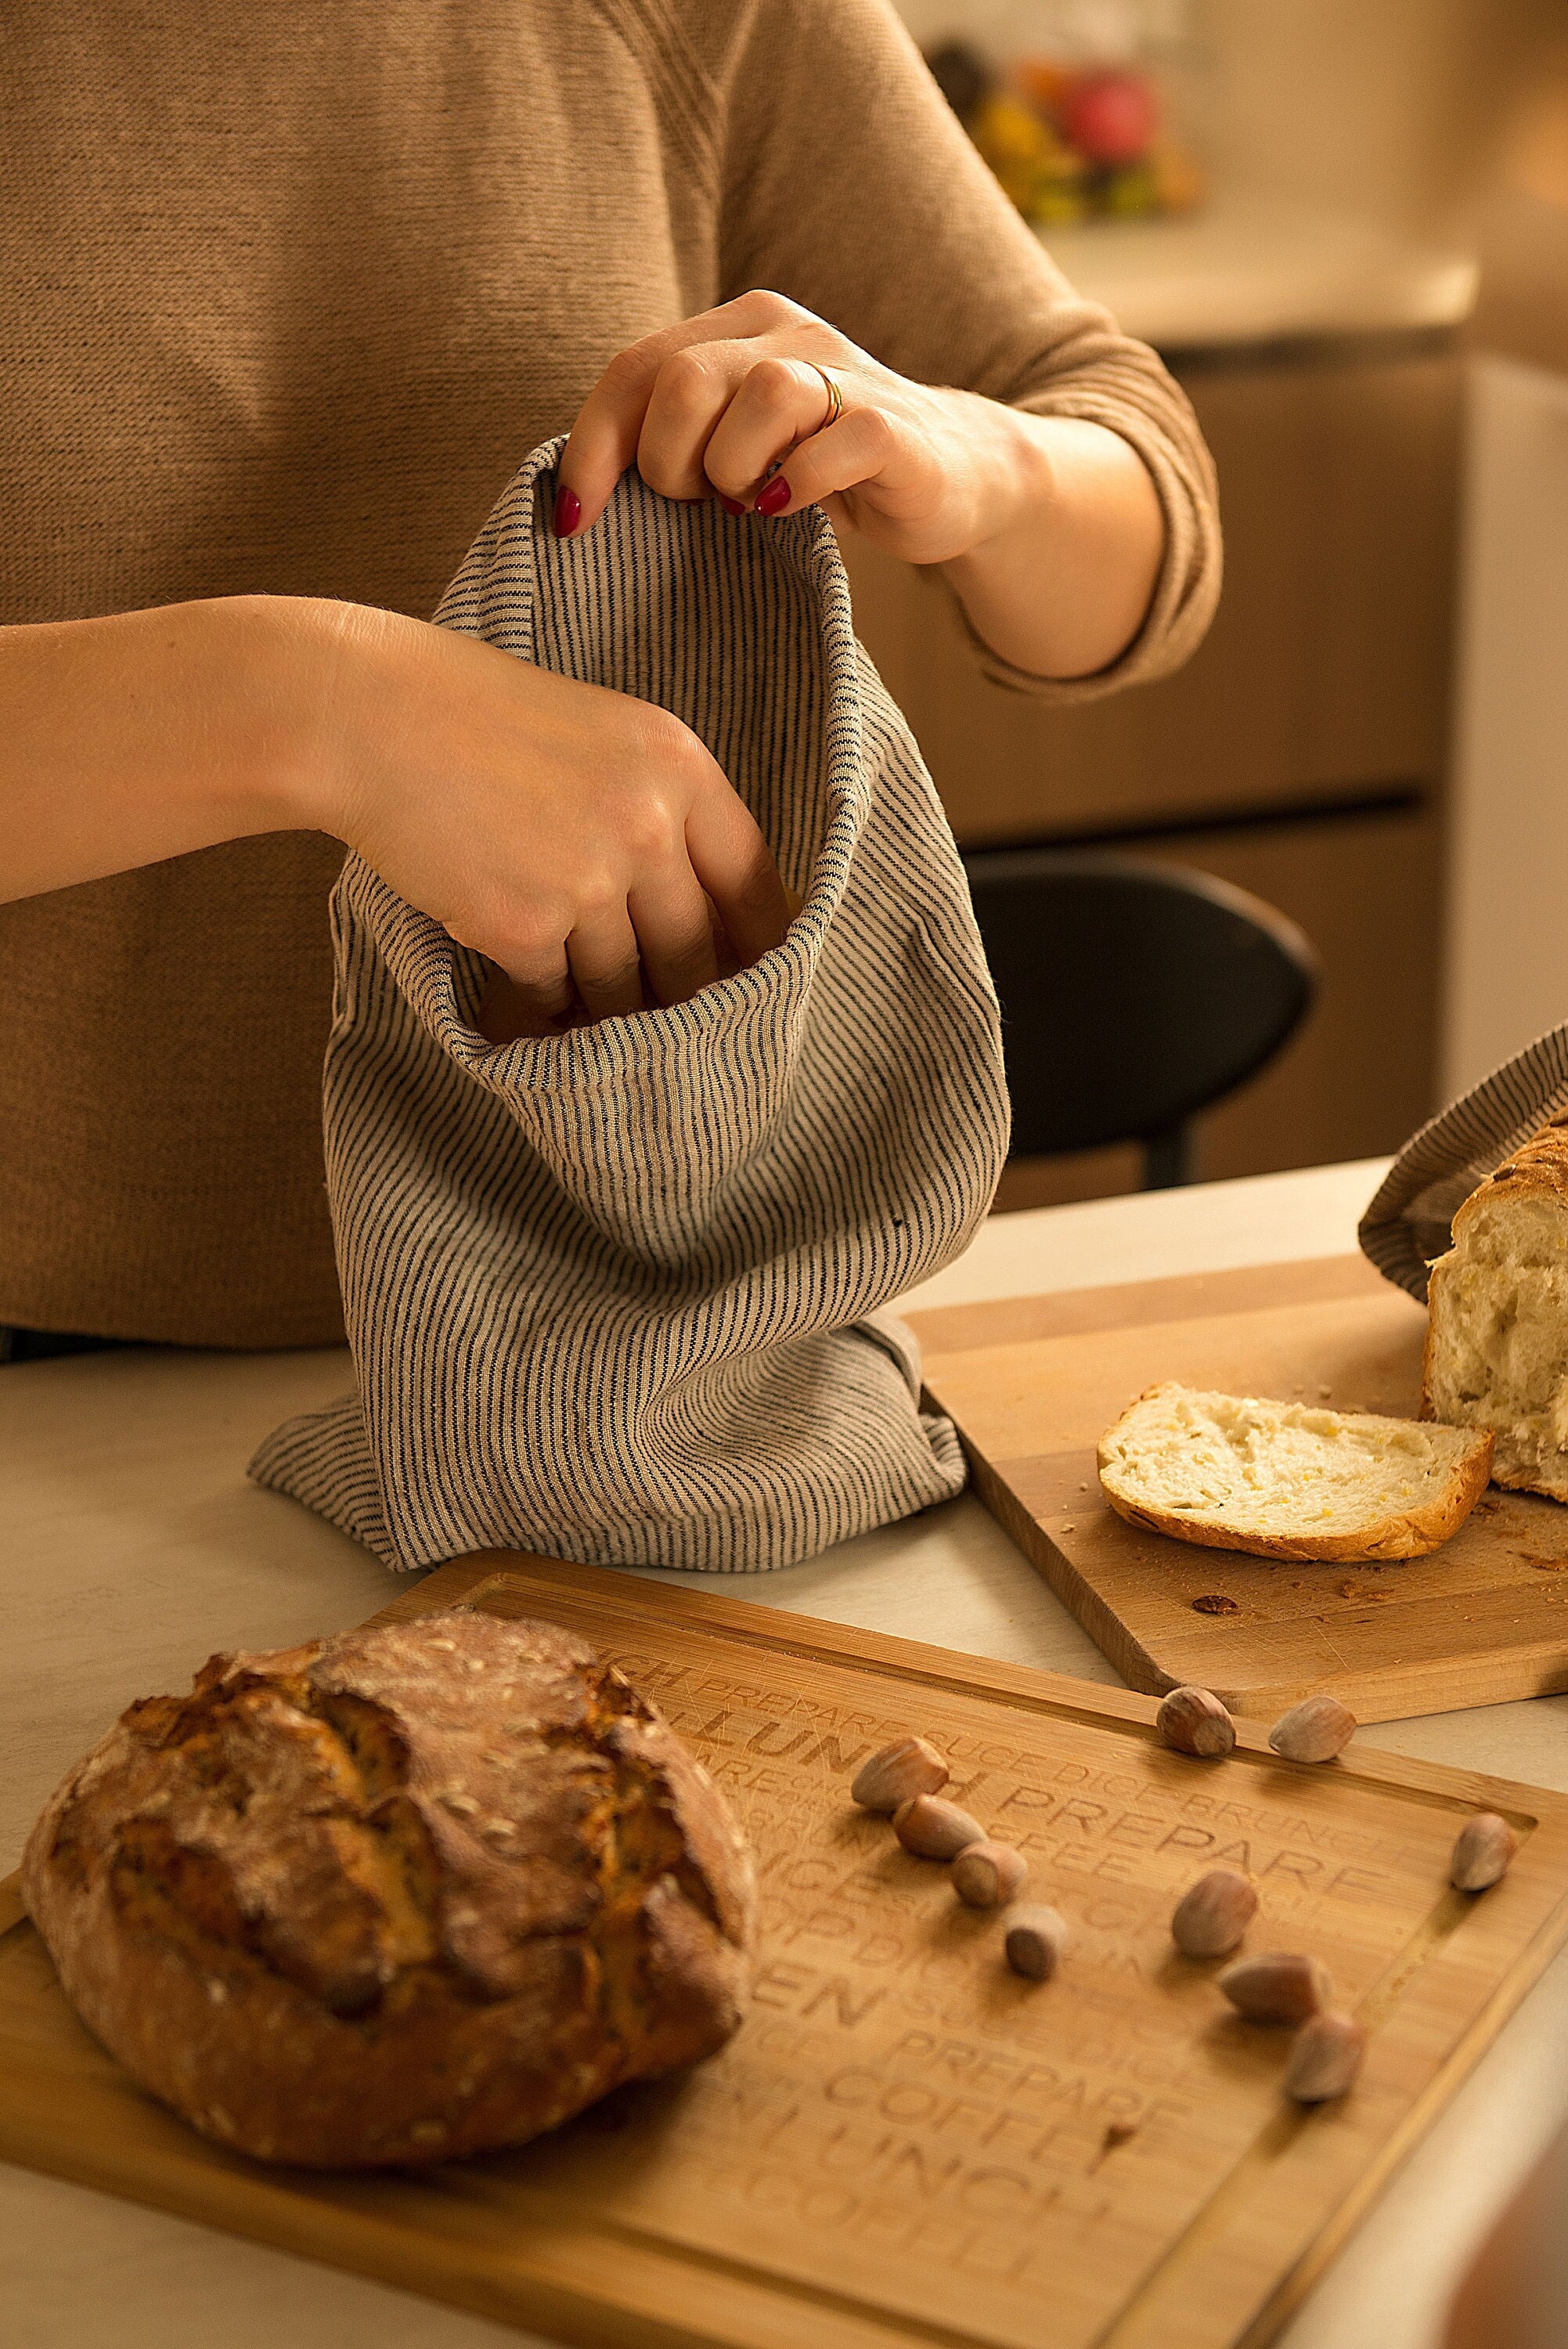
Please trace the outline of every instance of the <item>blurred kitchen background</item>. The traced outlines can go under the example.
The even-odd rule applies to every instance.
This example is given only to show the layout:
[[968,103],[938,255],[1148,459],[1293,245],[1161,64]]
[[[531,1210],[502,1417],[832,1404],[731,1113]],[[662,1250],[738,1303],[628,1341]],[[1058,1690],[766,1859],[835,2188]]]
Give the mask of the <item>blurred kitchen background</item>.
[[[1434,1108],[1568,1010],[1568,5],[1544,0],[902,0],[902,11],[986,158],[1074,283],[1160,348],[1193,400],[1218,462],[1228,553],[1225,599],[1209,641],[1177,678],[1085,709],[1051,709],[977,678],[942,588],[851,545],[859,627],[913,725],[963,844],[1109,845],[1237,883],[1295,919],[1322,964],[1316,1007],[1273,1066],[1201,1121],[1197,1173],[1216,1178],[1393,1150]],[[999,1204],[1019,1206],[1137,1187],[1144,1162],[1132,1145],[1011,1165]]]

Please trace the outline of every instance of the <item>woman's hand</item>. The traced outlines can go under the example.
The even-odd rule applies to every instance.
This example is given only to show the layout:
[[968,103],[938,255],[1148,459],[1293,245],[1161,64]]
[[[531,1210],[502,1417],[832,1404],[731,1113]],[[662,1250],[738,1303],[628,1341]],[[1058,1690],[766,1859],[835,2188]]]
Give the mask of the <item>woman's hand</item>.
[[[981,419],[995,404],[911,383],[882,367],[831,326],[781,295],[758,290],[642,340],[615,357],[583,404],[561,460],[556,527],[564,534],[593,527],[624,471],[634,462],[651,488],[675,500],[718,496],[734,513],[751,507],[766,517],[831,499],[877,545],[910,563],[931,564],[965,553],[996,525],[1011,497],[1004,452]],[[838,384],[843,411],[830,424],[832,394],[822,369]]]
[[249,835],[294,829],[323,830],[358,850],[404,897],[500,967],[492,1038],[681,1000],[781,941],[791,912],[765,838],[702,742],[663,709],[538,669],[475,639],[384,611],[316,599],[251,596],[195,602],[98,619],[0,628],[0,900],[46,892]]
[[764,835],[704,745],[682,722],[657,706],[534,667],[473,638],[378,611],[337,605],[325,736],[316,755],[327,827],[356,850],[404,896],[498,965],[509,984],[490,989],[483,1025],[494,1040],[685,1000],[727,971],[748,965],[782,940],[792,911]]
[[758,290],[635,343],[614,357],[582,408],[561,459],[555,526],[565,536],[593,526],[623,471],[634,463],[652,488],[675,500],[718,496],[730,512],[770,518],[817,502],[902,561],[945,566],[977,629],[1003,657],[1047,676],[1078,676],[1108,665],[1133,637],[1147,610],[1164,548],[1164,518],[1150,475],[1131,446],[1099,425],[1065,418],[1038,418],[968,392],[913,383],[886,368],[830,326],[780,295]]

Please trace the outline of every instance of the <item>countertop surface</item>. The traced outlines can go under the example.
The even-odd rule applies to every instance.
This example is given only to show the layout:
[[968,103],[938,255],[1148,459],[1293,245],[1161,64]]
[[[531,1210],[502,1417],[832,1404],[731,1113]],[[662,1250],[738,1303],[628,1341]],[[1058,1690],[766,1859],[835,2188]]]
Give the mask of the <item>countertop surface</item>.
[[1099,222],[1043,233],[1042,241],[1078,292],[1110,307],[1124,329],[1171,353],[1289,341],[1367,337],[1460,326],[1476,302],[1479,274],[1476,259],[1465,252],[1422,244],[1372,219],[1237,193],[1222,193],[1191,215],[1165,221]]
[[[0,1866],[13,1866],[30,1822],[57,1778],[133,1696],[178,1688],[217,1646],[278,1646],[359,1621],[389,1596],[393,1580],[374,1559],[287,1501],[246,1485],[242,1467],[252,1447],[282,1416],[342,1392],[349,1377],[343,1352],[225,1357],[146,1350],[0,1369],[0,1520],[5,1525],[6,1634],[0,1658]],[[30,2349],[465,2349],[526,2338],[502,2327],[18,2168],[0,2168],[0,2332]],[[1568,1951],[1547,1971],[1284,2334],[1289,2349],[1435,2349],[1451,2282],[1495,2211],[1568,2113]],[[1384,1169],[1368,1163],[993,1218],[963,1260],[907,1301],[923,1306],[1349,1252],[1357,1218]],[[1000,1530],[968,1496],[773,1577],[710,1578],[733,1596],[1109,1682],[1117,1675]],[[1568,1790],[1568,1697],[1392,1723],[1364,1733],[1378,1745]]]

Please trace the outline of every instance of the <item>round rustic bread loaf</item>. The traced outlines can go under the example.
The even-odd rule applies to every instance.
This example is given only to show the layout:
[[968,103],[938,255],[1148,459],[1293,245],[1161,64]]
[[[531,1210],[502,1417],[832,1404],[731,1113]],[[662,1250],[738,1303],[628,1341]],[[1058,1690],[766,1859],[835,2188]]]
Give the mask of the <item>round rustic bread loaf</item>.
[[740,2023],[755,1896],[748,1852],[716,1787],[626,1678],[559,1629],[458,1609],[268,1655],[214,1656],[186,1697],[137,1702],[56,1792],[31,1836],[22,1870],[26,1900],[77,2012],[135,2078],[211,2137],[265,2159],[317,2167],[409,2164],[521,2142],[562,2122],[621,2082],[665,2073],[716,2053]]

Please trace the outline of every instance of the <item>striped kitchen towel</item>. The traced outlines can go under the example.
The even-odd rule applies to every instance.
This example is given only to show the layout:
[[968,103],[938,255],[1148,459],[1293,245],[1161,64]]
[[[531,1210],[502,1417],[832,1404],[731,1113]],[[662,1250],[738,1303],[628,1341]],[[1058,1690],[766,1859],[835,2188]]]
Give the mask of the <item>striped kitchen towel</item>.
[[300,1499],[402,1569],[492,1547],[608,1563],[735,1570],[777,1568],[956,1494],[966,1472],[952,1425],[921,1410],[918,1353],[910,1333],[879,1308],[959,1253],[988,1207],[1008,1139],[998,1015],[955,846],[911,735],[853,636],[847,584],[830,524],[816,509],[765,526],[661,498],[628,473],[603,519],[581,539],[557,540],[548,526],[559,441],[531,455],[490,515],[436,617],[545,667],[664,704],[700,735],[758,818],[803,909],[778,950],[681,1006],[493,1047],[474,1026],[488,967],[350,854],[332,903],[337,990],[324,1083],[328,1185],[357,1393],[280,1427],[250,1464],[258,1482]]
[[1385,1276],[1424,1303],[1427,1299],[1429,1264],[1451,1246],[1450,1221],[1459,1206],[1530,1135],[1568,1106],[1568,1029],[1567,1023],[1541,1037],[1424,1126],[1403,1148],[1360,1222],[1358,1237],[1364,1252]]

